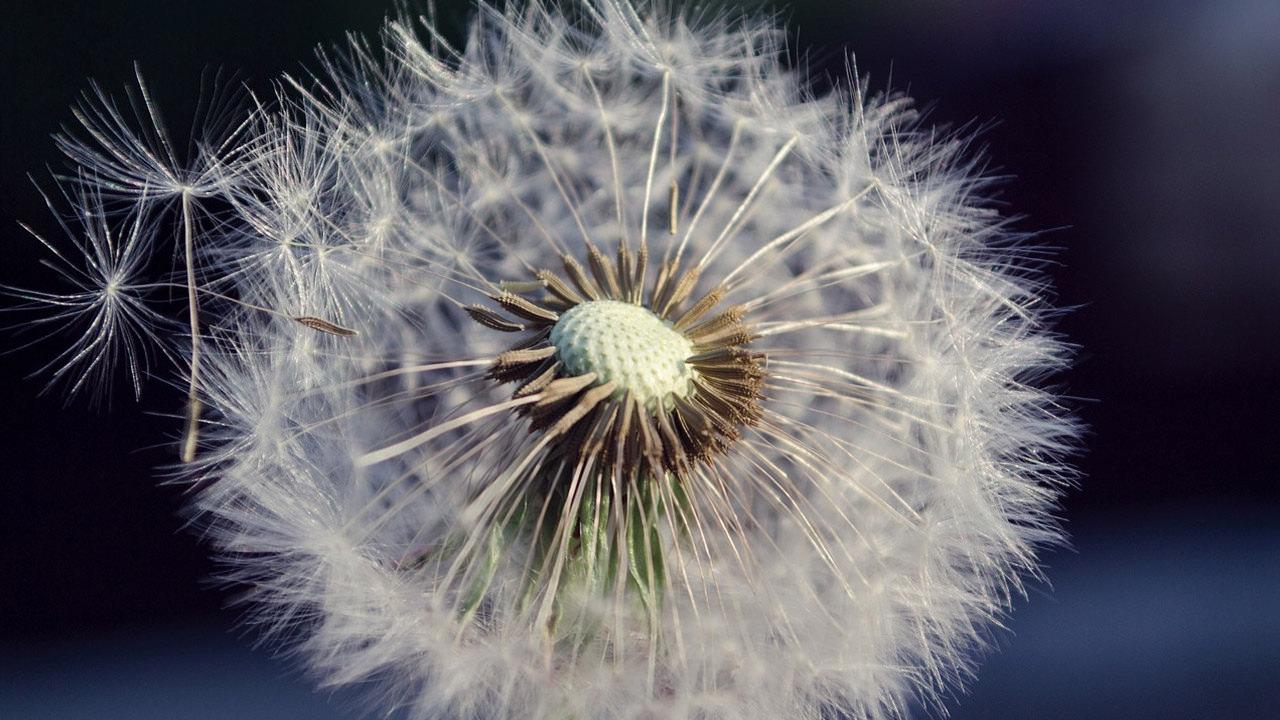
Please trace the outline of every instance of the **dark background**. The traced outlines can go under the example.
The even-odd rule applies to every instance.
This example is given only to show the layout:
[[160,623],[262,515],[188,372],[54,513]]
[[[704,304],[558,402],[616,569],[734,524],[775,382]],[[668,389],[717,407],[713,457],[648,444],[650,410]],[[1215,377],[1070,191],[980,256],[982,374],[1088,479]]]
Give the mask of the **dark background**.
[[[1061,248],[1052,271],[1061,305],[1079,306],[1059,327],[1080,349],[1076,366],[1060,378],[1090,431],[1079,465],[1085,477],[1063,506],[1073,545],[1046,558],[1051,586],[1034,586],[968,693],[950,703],[955,718],[1263,718],[1280,712],[1280,400],[1280,4],[1272,0],[1173,0],[1166,2],[871,2],[800,0],[779,8],[813,71],[842,75],[843,52],[856,52],[858,71],[924,101],[934,123],[976,126],[992,169],[1008,176],[999,199],[1025,230],[1045,230],[1042,241]],[[313,694],[307,681],[240,632],[200,541],[182,527],[180,489],[155,485],[153,467],[173,461],[174,449],[155,442],[174,433],[181,397],[154,386],[138,408],[120,393],[109,411],[40,394],[44,379],[26,377],[57,350],[49,345],[0,356],[0,718],[357,718],[346,695]],[[203,2],[24,2],[0,23],[0,283],[29,280],[38,253],[15,222],[51,225],[27,175],[59,161],[48,135],[71,118],[67,109],[92,76],[113,90],[128,82],[137,59],[172,122],[190,115],[202,70],[213,65],[236,70],[258,91],[280,72],[298,70],[316,44],[339,42],[344,31],[375,32],[388,5],[378,1]],[[459,28],[466,9],[441,2]]]

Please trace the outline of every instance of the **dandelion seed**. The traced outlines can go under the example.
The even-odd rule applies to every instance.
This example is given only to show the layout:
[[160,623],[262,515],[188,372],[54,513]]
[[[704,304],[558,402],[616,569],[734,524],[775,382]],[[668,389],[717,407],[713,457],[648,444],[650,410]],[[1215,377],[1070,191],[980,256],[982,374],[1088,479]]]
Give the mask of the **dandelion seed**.
[[[39,291],[0,285],[0,291],[23,302],[4,309],[11,312],[42,313],[23,327],[38,333],[22,347],[46,340],[65,330],[77,334],[71,344],[40,370],[75,393],[85,390],[101,400],[109,393],[114,365],[124,365],[134,397],[140,395],[153,352],[165,349],[155,341],[156,336],[173,325],[146,304],[151,289],[142,278],[155,238],[151,220],[143,211],[133,211],[111,223],[101,196],[89,188],[70,189],[59,183],[57,196],[45,195],[46,204],[57,217],[65,243],[48,239],[26,225],[22,226],[53,256],[44,262],[70,289],[60,292]],[[72,217],[64,217],[56,198],[76,209]]]
[[780,62],[778,32],[757,20],[689,19],[619,0],[591,0],[575,15],[535,2],[505,12],[482,6],[462,48],[452,48],[428,26],[389,23],[380,54],[361,41],[324,57],[315,82],[287,78],[275,108],[260,105],[181,173],[146,95],[147,133],[132,132],[104,95],[82,121],[106,153],[64,140],[88,187],[130,198],[132,214],[92,213],[84,255],[96,259],[114,221],[142,240],[95,262],[83,293],[23,295],[89,327],[54,374],[101,373],[105,345],[145,333],[155,322],[130,271],[159,231],[146,198],[158,187],[192,220],[196,201],[225,207],[214,224],[184,223],[176,239],[186,259],[181,285],[190,293],[192,408],[204,408],[197,456],[194,412],[184,454],[200,490],[193,505],[268,632],[294,640],[327,684],[378,683],[383,704],[422,718],[889,718],[932,703],[968,677],[987,628],[1034,570],[1036,548],[1059,537],[1050,513],[1075,427],[1030,379],[1062,362],[1034,268],[981,203],[982,186],[953,143],[919,131],[906,99],[852,89],[814,99]]
[[318,331],[332,335],[347,337],[355,336],[357,334],[355,330],[341,326],[321,318],[310,316],[296,316],[293,319],[303,325]]

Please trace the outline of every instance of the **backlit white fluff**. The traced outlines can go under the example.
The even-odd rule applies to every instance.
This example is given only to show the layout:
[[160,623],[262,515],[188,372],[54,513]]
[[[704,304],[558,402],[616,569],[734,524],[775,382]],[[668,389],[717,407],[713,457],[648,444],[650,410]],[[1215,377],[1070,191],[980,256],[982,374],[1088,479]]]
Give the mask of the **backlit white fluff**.
[[[816,99],[780,61],[778,32],[760,21],[687,20],[652,6],[593,0],[569,15],[534,2],[503,12],[481,8],[462,49],[452,51],[426,28],[389,23],[378,50],[359,42],[324,59],[318,81],[283,81],[277,104],[200,146],[196,171],[181,173],[162,133],[124,133],[125,117],[97,115],[88,141],[63,144],[85,171],[76,183],[124,199],[115,222],[201,220],[176,252],[190,267],[175,282],[196,297],[200,365],[191,374],[200,400],[191,476],[203,484],[194,506],[264,627],[293,643],[326,684],[373,683],[380,703],[416,718],[888,718],[931,703],[969,676],[987,630],[1034,567],[1034,549],[1059,537],[1048,511],[1067,472],[1057,460],[1074,431],[1050,396],[1029,383],[1061,361],[1029,254],[1009,241],[956,142],[918,127],[905,98],[868,95],[858,86]],[[469,319],[463,306],[489,302],[503,281],[529,281],[533,270],[560,267],[562,253],[583,258],[589,241],[611,255],[621,243],[650,248],[649,280],[664,257],[700,266],[702,290],[722,282],[728,304],[742,307],[766,366],[761,418],[722,454],[671,480],[688,497],[642,520],[660,548],[664,577],[600,591],[583,579],[584,527],[546,519],[541,526],[566,533],[559,584],[520,571],[535,542],[485,514],[484,497],[533,486],[546,439],[517,411],[521,402],[485,374],[513,339]],[[124,326],[146,317],[130,300],[114,306]],[[104,353],[111,342],[90,337],[77,346]],[[137,241],[124,251],[142,258],[151,244]]]

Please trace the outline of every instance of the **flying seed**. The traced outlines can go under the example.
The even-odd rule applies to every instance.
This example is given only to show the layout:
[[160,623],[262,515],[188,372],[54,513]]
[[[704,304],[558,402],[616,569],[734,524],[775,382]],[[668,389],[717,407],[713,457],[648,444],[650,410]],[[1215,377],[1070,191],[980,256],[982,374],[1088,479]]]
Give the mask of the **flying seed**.
[[345,337],[352,337],[358,334],[356,330],[342,326],[319,317],[311,316],[296,316],[292,319],[309,328],[328,334]]

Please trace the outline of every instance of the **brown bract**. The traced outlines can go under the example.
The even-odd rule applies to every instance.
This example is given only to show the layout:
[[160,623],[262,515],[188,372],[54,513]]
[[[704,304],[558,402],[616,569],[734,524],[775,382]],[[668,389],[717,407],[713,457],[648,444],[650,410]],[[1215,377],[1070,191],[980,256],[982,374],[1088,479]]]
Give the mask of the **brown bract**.
[[[760,422],[766,356],[747,348],[754,336],[740,305],[717,310],[724,297],[723,287],[715,287],[690,302],[699,279],[698,267],[682,269],[678,260],[663,261],[648,292],[645,287],[647,252],[632,253],[623,245],[614,262],[595,247],[588,250],[589,273],[569,254],[562,257],[563,275],[550,270],[537,271],[534,281],[505,284],[502,292],[491,296],[498,308],[476,305],[466,308],[473,320],[497,332],[524,333],[524,337],[497,357],[488,375],[501,383],[517,383],[513,398],[538,397],[517,410],[531,419],[531,431],[541,433],[551,449],[544,464],[569,468],[593,466],[607,476],[654,477],[667,472],[682,476],[694,465],[726,451],[740,435],[742,428]],[[630,391],[619,394],[615,381],[601,382],[595,373],[570,375],[549,337],[561,314],[580,304],[599,300],[623,301],[645,307],[690,341],[694,353],[684,361],[693,369],[690,392],[684,398],[673,394],[664,402],[648,405],[638,402]]]

